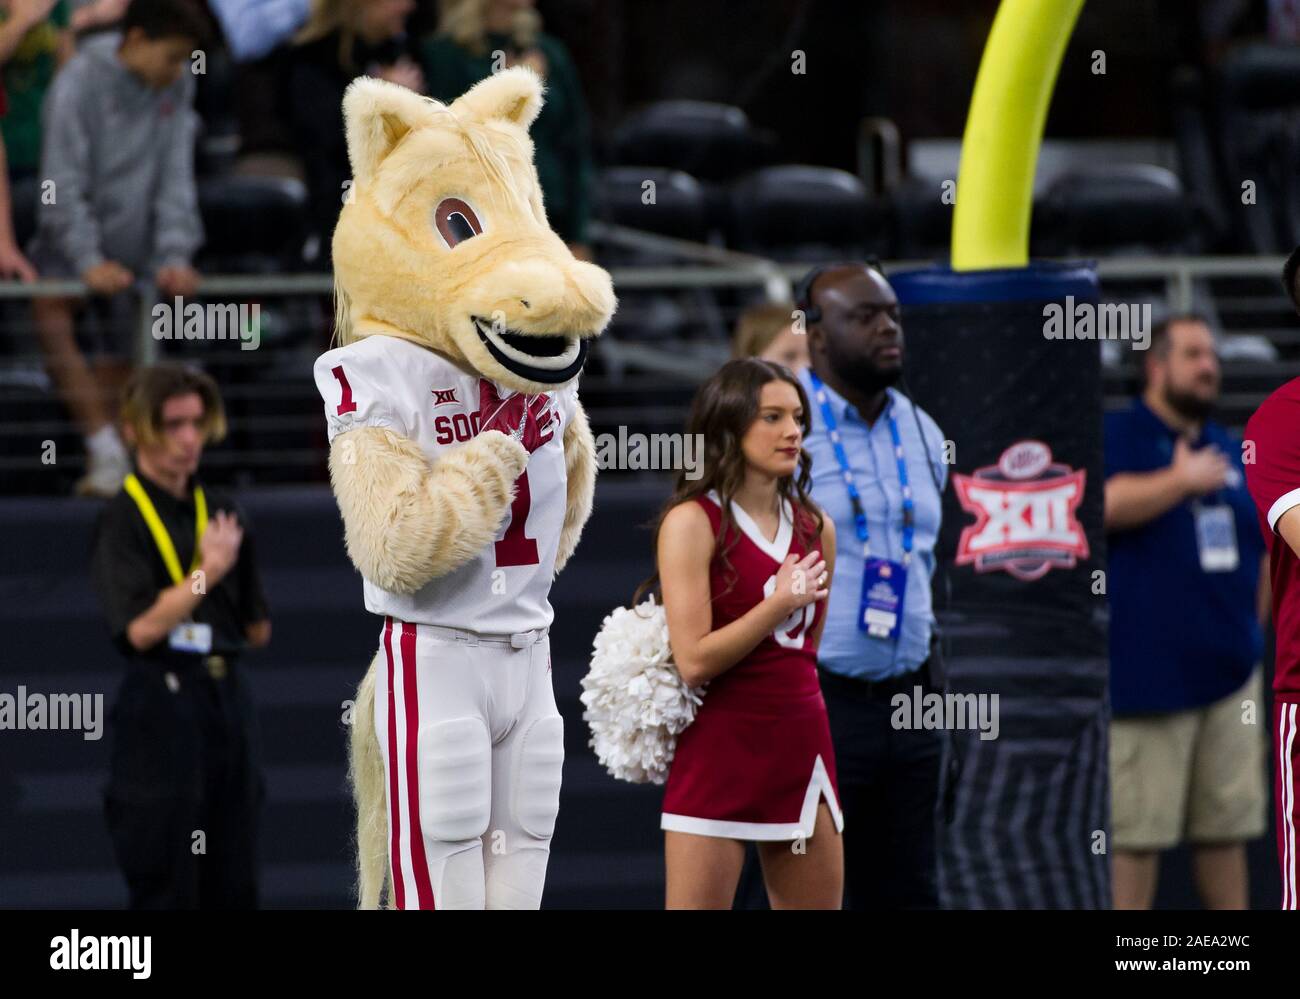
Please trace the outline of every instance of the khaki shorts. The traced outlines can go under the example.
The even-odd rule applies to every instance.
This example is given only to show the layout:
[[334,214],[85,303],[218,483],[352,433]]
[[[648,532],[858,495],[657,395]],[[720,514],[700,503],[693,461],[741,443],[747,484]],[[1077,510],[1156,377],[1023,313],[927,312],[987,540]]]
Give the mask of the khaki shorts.
[[[1258,667],[1240,690],[1206,707],[1160,715],[1113,719],[1110,728],[1110,762],[1112,805],[1112,844],[1115,849],[1136,851],[1168,849],[1182,842],[1205,844],[1243,841],[1264,834],[1267,820],[1265,751],[1267,718],[1264,712],[1261,671]],[[1253,716],[1247,716],[1246,701],[1252,702]]]

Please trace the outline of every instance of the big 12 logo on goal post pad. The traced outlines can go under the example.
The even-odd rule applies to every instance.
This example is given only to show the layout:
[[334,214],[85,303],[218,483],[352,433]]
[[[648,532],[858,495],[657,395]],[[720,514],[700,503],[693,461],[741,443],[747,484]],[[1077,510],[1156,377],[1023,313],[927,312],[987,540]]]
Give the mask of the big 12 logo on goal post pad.
[[1038,579],[1054,568],[1074,568],[1077,560],[1088,559],[1089,549],[1085,533],[1076,515],[1084,494],[1087,471],[1052,461],[1051,447],[1038,440],[1021,440],[1007,447],[995,465],[978,468],[971,475],[953,474],[953,484],[962,509],[976,516],[976,522],[963,528],[955,561],[957,565],[973,564],[976,572],[1004,571],[1025,582]]

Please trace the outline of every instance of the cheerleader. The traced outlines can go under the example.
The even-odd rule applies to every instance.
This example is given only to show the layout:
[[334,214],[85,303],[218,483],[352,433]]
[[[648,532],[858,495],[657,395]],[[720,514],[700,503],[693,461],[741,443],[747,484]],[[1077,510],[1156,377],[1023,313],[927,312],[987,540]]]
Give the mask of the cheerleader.
[[703,473],[693,480],[681,473],[656,531],[657,573],[641,589],[660,589],[676,665],[688,685],[705,689],[696,720],[681,734],[666,785],[661,826],[665,832],[667,908],[731,908],[749,840],[756,842],[771,908],[840,908],[843,888],[842,821],[828,720],[816,672],[816,651],[823,627],[835,550],[834,527],[809,498],[810,458],[800,447],[810,425],[805,391],[785,367],[757,358],[730,361],[702,386],[693,403],[688,430],[704,443]]

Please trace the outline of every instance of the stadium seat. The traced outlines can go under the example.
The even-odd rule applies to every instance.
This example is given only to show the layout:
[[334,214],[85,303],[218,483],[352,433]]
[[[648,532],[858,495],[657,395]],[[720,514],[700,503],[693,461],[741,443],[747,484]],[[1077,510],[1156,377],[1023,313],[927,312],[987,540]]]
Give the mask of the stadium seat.
[[861,179],[850,173],[832,168],[801,165],[786,165],[763,168],[736,182],[732,187],[728,242],[733,248],[789,261],[814,263],[833,257],[889,256],[892,249],[887,205],[869,198]]
[[1043,256],[1063,256],[1077,254],[1119,255],[1128,252],[1186,253],[1195,250],[1191,211],[1178,178],[1172,171],[1154,165],[1134,164],[1099,170],[1084,170],[1067,173],[1055,181],[1035,210],[1033,252]]
[[889,199],[890,225],[895,251],[891,256],[909,260],[934,259],[946,259],[950,253],[953,219],[953,206],[942,198],[941,180],[913,176],[906,177],[891,193]]
[[290,178],[242,175],[202,178],[198,185],[199,199],[206,237],[200,260],[200,267],[226,272],[249,273],[295,269],[300,265],[307,191],[301,182]]
[[[599,173],[596,195],[596,212],[599,218],[609,223],[672,237],[702,242],[708,238],[704,189],[696,179],[682,171],[648,166],[619,166],[605,169]],[[653,183],[653,203],[646,202],[647,182]]]
[[612,142],[616,162],[623,165],[651,164],[680,170],[707,181],[728,180],[767,161],[771,139],[753,128],[745,112],[734,106],[701,101],[675,100],[654,103],[629,117],[615,131]]

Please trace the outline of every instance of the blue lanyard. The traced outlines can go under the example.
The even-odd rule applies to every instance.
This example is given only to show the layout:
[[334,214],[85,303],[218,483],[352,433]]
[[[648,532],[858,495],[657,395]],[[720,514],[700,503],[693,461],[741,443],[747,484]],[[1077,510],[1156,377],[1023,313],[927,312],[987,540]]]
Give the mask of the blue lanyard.
[[[857,535],[863,546],[864,558],[869,557],[869,535],[867,520],[824,384],[810,367],[808,372],[836,458],[846,485],[853,511]],[[899,429],[893,414],[892,401],[887,404],[886,414],[894,448],[903,500],[902,511],[903,517],[902,540],[904,565],[908,564],[914,543],[914,504]]]

